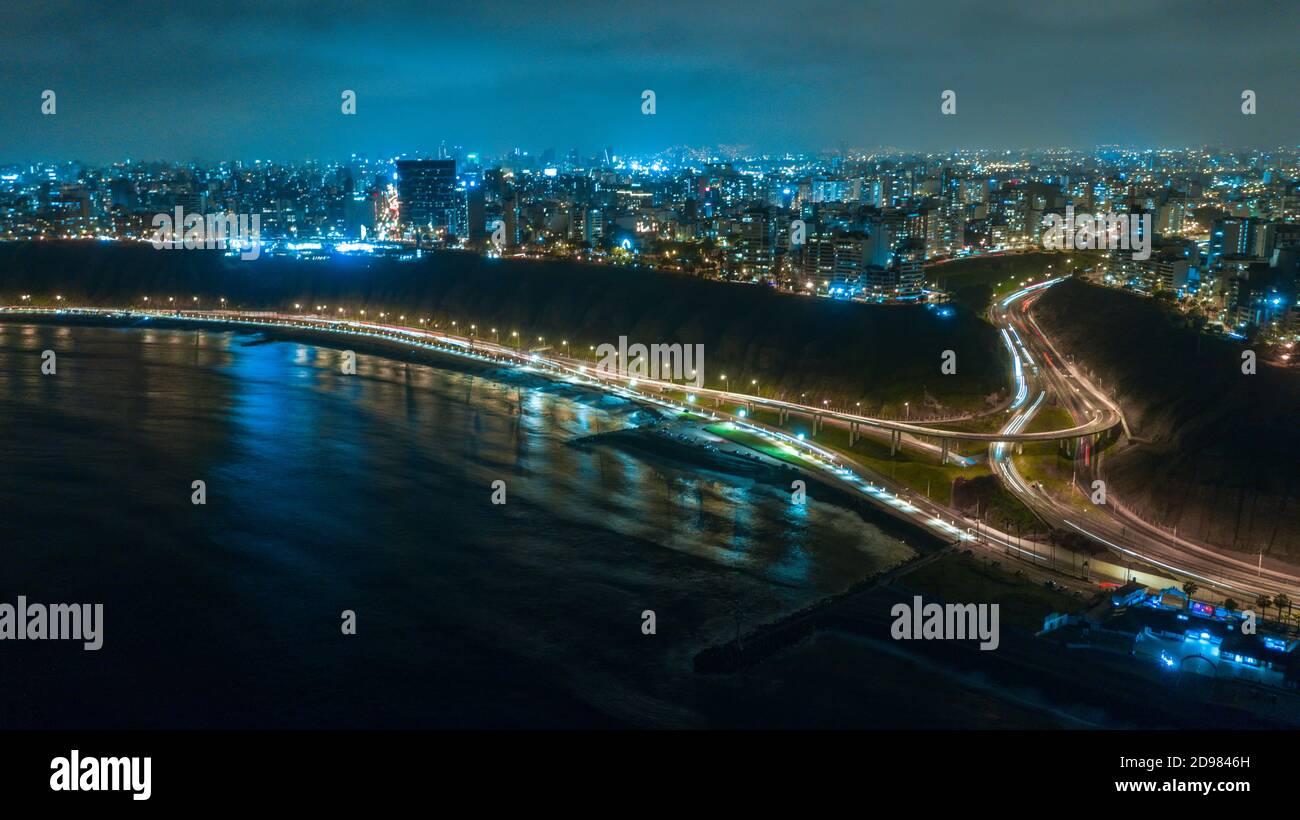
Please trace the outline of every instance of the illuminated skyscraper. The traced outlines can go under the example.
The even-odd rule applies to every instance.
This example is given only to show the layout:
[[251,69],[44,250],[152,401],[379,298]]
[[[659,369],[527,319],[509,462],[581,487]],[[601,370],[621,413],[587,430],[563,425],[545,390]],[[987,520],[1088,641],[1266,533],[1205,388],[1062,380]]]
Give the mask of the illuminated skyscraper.
[[428,235],[439,229],[447,229],[456,224],[459,208],[455,166],[455,160],[402,160],[397,162],[397,185],[402,233]]

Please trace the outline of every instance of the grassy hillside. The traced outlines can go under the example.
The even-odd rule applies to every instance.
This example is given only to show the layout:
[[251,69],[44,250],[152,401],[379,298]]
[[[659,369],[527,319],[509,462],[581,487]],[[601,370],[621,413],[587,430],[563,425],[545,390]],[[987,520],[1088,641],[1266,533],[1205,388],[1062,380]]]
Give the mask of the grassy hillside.
[[1097,255],[1093,252],[1059,252],[1037,251],[1024,253],[1012,253],[995,256],[976,256],[935,265],[926,270],[927,279],[940,289],[950,292],[954,302],[980,314],[995,297],[1005,296],[1021,287],[1024,283],[1079,270],[1095,263]]
[[1105,471],[1118,497],[1148,519],[1225,548],[1300,559],[1300,373],[1262,365],[1255,376],[1241,373],[1241,345],[1197,333],[1176,313],[1150,299],[1071,280],[1051,288],[1034,307],[1035,317],[1063,351],[1073,353],[1081,364],[1096,371],[1106,389],[1116,391],[1138,442],[1106,456]]
[[[573,353],[626,336],[630,342],[703,344],[706,384],[717,387],[724,373],[732,386],[758,381],[761,393],[850,405],[860,401],[864,410],[902,413],[902,402],[910,401],[913,414],[982,407],[990,394],[1007,389],[1006,365],[993,329],[967,310],[946,317],[920,306],[876,306],[780,294],[766,288],[708,281],[641,270],[560,263],[491,260],[460,253],[439,253],[414,263],[356,259],[304,261],[265,258],[241,263],[214,252],[155,250],[147,245],[28,243],[0,245],[0,303],[14,303],[19,293],[32,293],[37,303],[61,292],[69,302],[102,305],[138,304],[146,293],[156,305],[170,296],[185,305],[197,294],[208,307],[224,296],[232,307],[289,309],[293,303],[343,305],[353,310],[424,316],[464,328],[473,322],[487,339],[494,325],[505,342],[513,330],[532,342],[541,335],[551,344],[566,338]],[[946,349],[957,352],[957,374],[941,375],[941,355]]]

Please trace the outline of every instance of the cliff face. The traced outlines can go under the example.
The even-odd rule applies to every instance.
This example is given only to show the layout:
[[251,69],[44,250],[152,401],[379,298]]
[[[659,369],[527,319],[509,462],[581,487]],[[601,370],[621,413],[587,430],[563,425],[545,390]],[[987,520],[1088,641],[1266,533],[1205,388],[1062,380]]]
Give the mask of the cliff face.
[[1113,493],[1147,520],[1177,528],[1179,533],[1226,549],[1300,560],[1300,373],[1260,364],[1254,376],[1241,373],[1243,346],[1193,331],[1179,315],[1149,299],[1071,279],[1049,289],[1034,307],[1034,316],[1059,349],[1096,374],[1122,404],[1136,441],[1105,455],[1104,468]]
[[[13,302],[15,293],[64,294],[69,301],[103,305],[139,304],[143,294],[152,294],[153,305],[171,295],[187,304],[195,294],[210,308],[223,296],[231,307],[288,309],[294,302],[382,310],[478,325],[480,335],[491,340],[490,327],[498,327],[502,343],[515,331],[531,342],[541,335],[554,344],[565,338],[575,354],[606,342],[703,344],[705,383],[714,387],[723,373],[737,387],[757,378],[762,392],[851,404],[861,400],[864,412],[887,402],[910,401],[915,414],[928,394],[947,407],[981,405],[986,396],[1008,387],[1004,356],[994,330],[972,313],[959,309],[946,316],[922,307],[876,306],[786,295],[761,287],[722,283],[628,268],[489,259],[453,252],[432,254],[425,261],[405,263],[350,258],[325,262],[267,258],[242,263],[205,251],[155,250],[148,245],[28,243],[0,245],[0,301]],[[957,352],[957,374],[940,375],[941,355],[946,349]]]

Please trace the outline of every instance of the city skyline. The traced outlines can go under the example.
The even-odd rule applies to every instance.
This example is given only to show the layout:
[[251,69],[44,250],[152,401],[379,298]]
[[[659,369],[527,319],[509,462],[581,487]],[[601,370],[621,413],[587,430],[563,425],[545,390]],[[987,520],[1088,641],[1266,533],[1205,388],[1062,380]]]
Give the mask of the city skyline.
[[[233,156],[193,157],[124,155],[91,160],[77,155],[9,157],[0,160],[0,167],[80,165],[87,167],[161,164],[178,166],[211,167],[234,164],[296,167],[316,164],[343,165],[352,162],[387,162],[456,158],[459,165],[470,155],[478,164],[507,165],[521,161],[539,168],[562,165],[560,158],[573,151],[580,161],[574,168],[624,167],[630,162],[674,156],[688,156],[696,164],[725,161],[751,162],[776,162],[784,160],[823,161],[839,158],[858,160],[891,159],[921,160],[942,157],[989,157],[997,155],[1088,154],[1115,152],[1126,154],[1164,154],[1198,152],[1213,155],[1266,155],[1299,151],[1300,144],[1252,145],[1225,142],[1184,144],[1100,143],[1076,146],[1058,145],[1007,145],[987,147],[954,147],[923,150],[884,145],[870,148],[847,145],[837,148],[810,148],[761,151],[742,145],[710,143],[681,143],[642,150],[621,150],[614,144],[583,150],[576,146],[547,145],[519,139],[503,150],[470,150],[478,146],[432,138],[421,147],[389,152],[346,151],[330,155],[303,155],[279,158]],[[547,152],[552,152],[557,161],[549,163],[542,161]],[[612,162],[602,159],[610,151]],[[650,173],[651,168],[636,169]]]
[[[612,149],[595,158],[554,151],[492,158],[455,146],[439,146],[438,160],[380,159],[289,163],[118,163],[102,168],[72,164],[0,165],[0,237],[9,240],[74,238],[150,241],[155,247],[220,249],[248,260],[262,255],[315,258],[354,255],[416,260],[424,250],[462,250],[486,255],[635,266],[771,287],[800,294],[875,303],[940,303],[952,297],[941,284],[948,261],[1035,250],[1107,251],[1087,272],[1096,281],[1168,300],[1194,320],[1234,338],[1254,338],[1277,345],[1268,357],[1289,363],[1297,317],[1295,291],[1298,150],[1127,150],[973,151],[927,154],[823,155],[723,160],[701,151],[680,151],[649,158],[619,157]],[[1112,245],[1093,219],[1129,225]],[[193,218],[208,226],[206,232],[186,227]]]

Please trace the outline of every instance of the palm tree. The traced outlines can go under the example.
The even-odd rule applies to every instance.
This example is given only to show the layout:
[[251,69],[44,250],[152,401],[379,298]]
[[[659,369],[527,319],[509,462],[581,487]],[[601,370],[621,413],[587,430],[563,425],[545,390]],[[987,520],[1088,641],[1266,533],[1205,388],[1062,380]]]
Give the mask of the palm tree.
[[1272,603],[1272,601],[1268,595],[1264,594],[1259,594],[1256,599],[1255,604],[1260,609],[1261,617],[1266,613],[1267,609]]
[[1240,605],[1236,600],[1231,598],[1227,598],[1224,602],[1224,608],[1230,611],[1236,611],[1240,609]]
[[1278,608],[1280,619],[1282,616],[1282,611],[1285,607],[1287,614],[1287,621],[1289,621],[1290,610],[1292,605],[1289,597],[1284,594],[1280,593],[1274,597],[1273,604]]
[[1199,585],[1191,581],[1187,581],[1182,585],[1182,589],[1188,598],[1189,606],[1192,598],[1199,589]]

